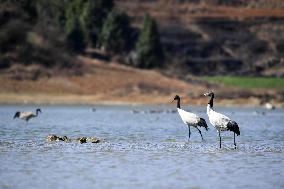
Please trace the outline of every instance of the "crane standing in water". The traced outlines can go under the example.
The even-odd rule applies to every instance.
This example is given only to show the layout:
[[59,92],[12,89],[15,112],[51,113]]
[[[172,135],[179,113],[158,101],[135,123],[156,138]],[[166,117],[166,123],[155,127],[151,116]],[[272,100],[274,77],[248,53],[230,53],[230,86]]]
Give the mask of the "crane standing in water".
[[36,109],[36,114],[35,114],[32,112],[19,112],[19,111],[15,113],[14,118],[15,120],[15,118],[19,118],[27,121],[27,122],[32,118],[36,117],[40,114],[37,114],[40,112],[41,114],[41,109],[37,108],[39,109]]

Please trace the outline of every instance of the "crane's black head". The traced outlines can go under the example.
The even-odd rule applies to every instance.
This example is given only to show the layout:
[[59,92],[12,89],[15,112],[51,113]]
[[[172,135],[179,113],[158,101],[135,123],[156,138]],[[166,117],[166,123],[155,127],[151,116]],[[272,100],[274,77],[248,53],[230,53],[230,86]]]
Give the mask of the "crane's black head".
[[174,100],[179,100],[180,98],[177,94],[174,98]]
[[180,108],[180,97],[177,95],[176,95],[173,100],[173,101],[177,100],[177,108]]
[[39,111],[41,114],[41,109],[37,108],[39,109],[36,109],[37,114]]
[[214,94],[211,90],[211,92],[208,92],[203,95],[205,96],[209,96],[210,98],[208,103],[212,109],[213,107],[213,102]]
[[14,116],[14,119],[20,116],[20,112],[16,112]]
[[206,93],[205,92],[204,96],[208,96],[214,98],[214,93],[211,91]]

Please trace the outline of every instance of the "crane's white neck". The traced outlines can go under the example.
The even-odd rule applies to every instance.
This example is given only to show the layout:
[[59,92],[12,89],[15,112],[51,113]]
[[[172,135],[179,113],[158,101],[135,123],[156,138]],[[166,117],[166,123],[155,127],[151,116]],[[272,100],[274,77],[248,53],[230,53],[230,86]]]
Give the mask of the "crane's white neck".
[[207,106],[207,114],[208,116],[211,112],[212,111],[214,110],[212,108],[209,103]]

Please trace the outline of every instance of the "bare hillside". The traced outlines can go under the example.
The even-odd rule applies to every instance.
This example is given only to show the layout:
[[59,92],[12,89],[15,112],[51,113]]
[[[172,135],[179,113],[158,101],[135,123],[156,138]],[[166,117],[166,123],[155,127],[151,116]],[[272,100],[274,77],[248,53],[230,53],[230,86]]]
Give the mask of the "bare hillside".
[[[77,75],[65,75],[53,73],[51,78],[49,75],[42,76],[36,79],[30,78],[23,79],[11,78],[9,73],[1,73],[0,84],[0,103],[28,103],[35,104],[39,103],[58,104],[122,104],[170,104],[174,95],[179,94],[183,99],[184,103],[203,105],[207,103],[207,99],[203,97],[203,93],[209,90],[214,90],[218,96],[217,103],[227,105],[233,104],[242,105],[259,105],[268,100],[273,98],[272,102],[279,103],[283,103],[283,98],[281,90],[273,89],[253,89],[225,88],[221,85],[211,84],[192,78],[189,82],[161,74],[159,71],[151,70],[142,70],[125,66],[115,63],[108,63],[84,57],[79,57],[83,70],[83,74]],[[33,66],[29,66],[24,69],[25,72],[17,72],[18,77],[25,76],[28,70],[34,70]]]
[[51,77],[42,77],[36,80],[27,79],[23,80],[12,79],[6,74],[2,74],[2,76],[8,76],[0,78],[1,87],[0,90],[0,103],[73,103],[77,104],[86,103],[119,103],[168,103],[173,95],[177,93],[184,95],[201,93],[202,89],[201,87],[194,86],[183,81],[164,76],[155,71],[149,71],[136,69],[113,63],[105,63],[87,58],[80,58],[85,65],[85,69],[84,74],[79,76],[70,76],[54,75]]
[[275,0],[271,1],[212,1],[184,1],[170,0],[138,1],[116,0],[116,4],[121,8],[127,11],[132,17],[134,26],[140,27],[143,16],[145,12],[149,12],[158,22],[164,48],[166,51],[168,63],[175,65],[192,74],[199,75],[216,75],[220,74],[278,76],[284,76],[284,62],[283,58],[284,46],[284,15],[283,2]]

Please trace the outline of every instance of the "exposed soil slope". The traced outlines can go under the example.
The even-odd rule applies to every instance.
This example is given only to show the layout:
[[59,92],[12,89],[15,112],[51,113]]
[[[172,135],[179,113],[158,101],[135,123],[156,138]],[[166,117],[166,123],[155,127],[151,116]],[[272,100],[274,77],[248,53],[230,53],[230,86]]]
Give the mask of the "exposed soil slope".
[[166,52],[168,63],[177,65],[188,73],[196,75],[242,75],[279,76],[284,76],[284,61],[283,57],[284,47],[284,2],[275,0],[271,1],[260,0],[262,1],[225,1],[207,0],[201,1],[155,0],[151,1],[143,0],[116,0],[116,4],[121,8],[127,11],[133,20],[133,25],[140,28],[143,16],[147,12],[151,14],[158,22],[164,48]]
[[194,93],[201,92],[202,88],[190,84],[183,81],[164,76],[155,71],[149,71],[136,69],[113,63],[104,63],[87,58],[81,58],[87,68],[84,75],[78,76],[61,76],[45,77],[35,80],[18,80],[5,77],[0,78],[1,87],[0,92],[2,96],[0,100],[2,103],[15,101],[20,103],[25,102],[29,103],[38,102],[49,102],[78,103],[105,103],[109,102],[120,103],[167,103],[174,94],[178,93],[183,95],[187,94],[190,90]]
[[[51,77],[41,77],[35,80],[30,79],[20,80],[14,78],[10,78],[8,74],[1,74],[0,81],[0,103],[39,103],[62,104],[127,104],[170,104],[174,95],[178,94],[183,97],[183,102],[186,103],[203,105],[207,103],[207,99],[203,95],[204,91],[214,90],[218,96],[217,102],[221,104],[250,105],[258,105],[263,102],[272,100],[272,102],[284,102],[278,90],[257,89],[257,90],[230,88],[211,84],[191,78],[188,82],[175,78],[170,77],[162,74],[158,71],[143,70],[132,68],[115,63],[107,63],[84,57],[79,57],[85,70],[83,75],[75,76],[55,74]],[[26,73],[18,73],[18,77]]]

